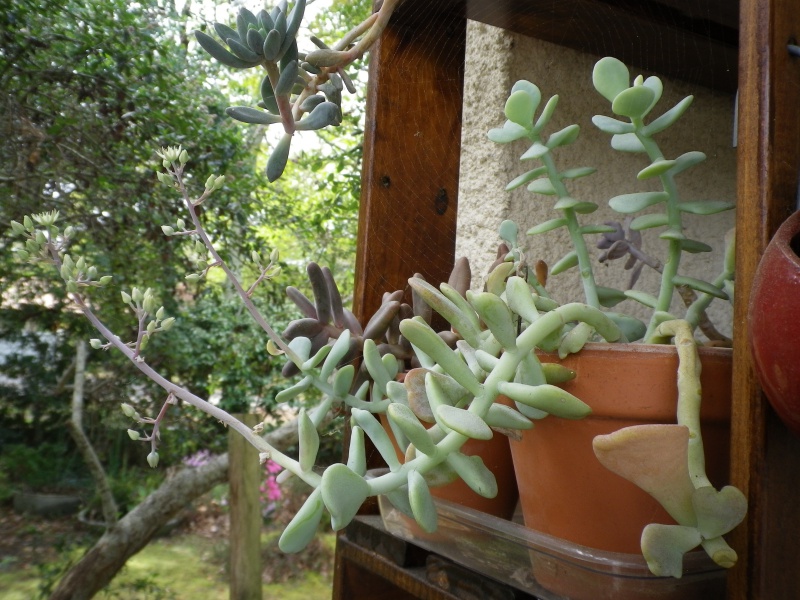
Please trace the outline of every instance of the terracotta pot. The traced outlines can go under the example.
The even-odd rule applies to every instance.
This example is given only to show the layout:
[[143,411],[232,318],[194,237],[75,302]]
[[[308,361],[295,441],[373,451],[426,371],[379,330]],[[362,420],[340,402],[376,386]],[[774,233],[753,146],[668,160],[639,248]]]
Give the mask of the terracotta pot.
[[[504,519],[511,519],[517,506],[518,494],[513,463],[507,437],[496,432],[492,439],[484,441],[480,440],[468,440],[462,447],[461,452],[469,456],[479,456],[496,477],[498,486],[498,494],[493,498],[486,498],[475,493],[463,480],[459,479],[447,485],[431,488],[431,492],[434,497],[450,501],[463,506]],[[385,415],[380,414],[381,422],[391,439],[399,460],[404,463],[404,454],[400,451]]]
[[769,244],[758,266],[752,289],[749,310],[750,345],[760,383],[769,401],[784,423],[796,434],[800,434],[800,257],[800,212],[796,212],[783,223]]
[[[561,363],[577,372],[577,378],[562,386],[592,407],[593,414],[583,420],[575,421],[549,417],[537,422],[534,428],[523,433],[523,440],[511,444],[525,525],[531,528],[581,545],[613,552],[640,553],[640,532],[649,522],[675,523],[652,497],[628,481],[604,468],[594,456],[592,438],[632,425],[652,423],[675,423],[678,355],[672,346],[633,344],[590,344],[578,354],[570,356]],[[729,349],[701,348],[703,399],[701,414],[708,473],[712,482],[719,487],[728,482],[731,376],[731,353]],[[541,355],[544,362],[558,361],[556,355]]]

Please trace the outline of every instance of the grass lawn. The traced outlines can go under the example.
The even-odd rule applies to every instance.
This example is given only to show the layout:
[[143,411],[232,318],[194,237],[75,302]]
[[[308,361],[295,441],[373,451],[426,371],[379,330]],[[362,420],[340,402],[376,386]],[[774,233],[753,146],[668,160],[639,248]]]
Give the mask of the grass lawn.
[[[108,590],[99,594],[97,598],[114,598],[126,600],[228,600],[229,593],[223,570],[225,559],[224,545],[220,541],[196,535],[186,534],[154,541],[138,554],[129,560],[125,568],[115,579]],[[264,600],[328,600],[331,596],[330,568],[325,575],[309,571],[287,583],[265,584],[263,590]],[[34,567],[15,568],[13,564],[0,564],[0,596],[4,600],[32,600],[37,598],[42,574]],[[334,536],[329,534],[324,537],[325,544],[333,548]],[[75,550],[75,557],[80,556],[81,550]]]

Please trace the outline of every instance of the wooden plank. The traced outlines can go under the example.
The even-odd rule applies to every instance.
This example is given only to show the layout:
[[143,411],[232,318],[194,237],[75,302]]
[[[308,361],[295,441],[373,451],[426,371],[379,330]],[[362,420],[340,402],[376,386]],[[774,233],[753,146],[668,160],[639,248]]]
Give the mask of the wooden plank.
[[732,482],[745,492],[750,502],[749,518],[732,534],[732,541],[740,556],[740,564],[730,572],[729,598],[739,600],[747,598],[795,599],[800,583],[800,473],[800,440],[790,434],[774,415],[762,395],[755,377],[748,346],[747,308],[753,278],[763,250],[779,224],[793,211],[800,167],[800,60],[789,56],[786,45],[800,33],[800,4],[793,0],[743,0],[741,17],[737,234],[737,261],[736,302],[734,318],[734,394],[732,436]]
[[611,55],[634,67],[733,93],[737,89],[738,2],[734,0],[711,0],[704,2],[681,0],[438,0],[437,5],[447,4],[457,11],[464,11],[468,18],[518,33],[600,56]]
[[[260,544],[261,520],[259,489],[262,473],[257,450],[235,431],[230,429],[229,435],[230,533],[230,600],[262,600],[262,590]],[[255,426],[259,420],[256,414],[245,414],[236,416],[248,426]]]
[[446,281],[454,261],[461,122],[466,20],[446,12],[426,11],[422,22],[416,22],[420,2],[412,1],[401,6],[371,56],[356,267],[354,312],[363,321],[380,306],[382,293],[407,288],[407,279],[418,272],[431,281]]

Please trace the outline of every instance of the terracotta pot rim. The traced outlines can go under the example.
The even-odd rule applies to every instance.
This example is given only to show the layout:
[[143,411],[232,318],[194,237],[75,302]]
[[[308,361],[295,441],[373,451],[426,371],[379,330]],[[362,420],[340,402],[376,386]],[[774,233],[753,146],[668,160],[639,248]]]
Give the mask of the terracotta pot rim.
[[[582,354],[616,353],[657,355],[672,355],[676,353],[676,347],[672,344],[648,344],[636,342],[626,343],[588,342],[581,351],[575,354],[576,357]],[[703,355],[725,357],[732,356],[734,350],[730,347],[698,345],[699,352]],[[554,355],[557,353],[550,353],[542,352],[542,354]]]

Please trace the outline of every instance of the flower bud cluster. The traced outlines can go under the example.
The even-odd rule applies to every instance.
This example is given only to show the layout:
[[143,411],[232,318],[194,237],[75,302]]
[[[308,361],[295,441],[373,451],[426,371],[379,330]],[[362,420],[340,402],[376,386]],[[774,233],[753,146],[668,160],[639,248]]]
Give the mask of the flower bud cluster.
[[276,248],[270,253],[268,262],[264,260],[262,255],[256,251],[252,251],[251,256],[252,261],[261,272],[261,279],[271,279],[278,276],[281,273],[282,269],[279,264],[279,250]]
[[[161,307],[151,287],[144,290],[134,287],[130,293],[122,291],[121,296],[123,302],[129,305],[136,315],[140,323],[145,329],[138,346],[138,350],[143,350],[147,344],[151,335],[161,331],[168,331],[175,323],[175,317],[165,317],[165,307]],[[148,317],[153,317],[145,326],[143,326]]]
[[74,228],[68,225],[62,233],[55,224],[60,216],[58,210],[24,217],[22,223],[11,221],[12,234],[26,236],[25,246],[16,248],[17,255],[23,260],[33,262],[44,260],[59,265],[60,275],[65,282],[67,291],[71,293],[77,293],[81,287],[104,287],[112,281],[112,275],[98,277],[97,267],[88,265],[86,259],[80,256],[76,261],[68,254],[60,255],[74,233]]

